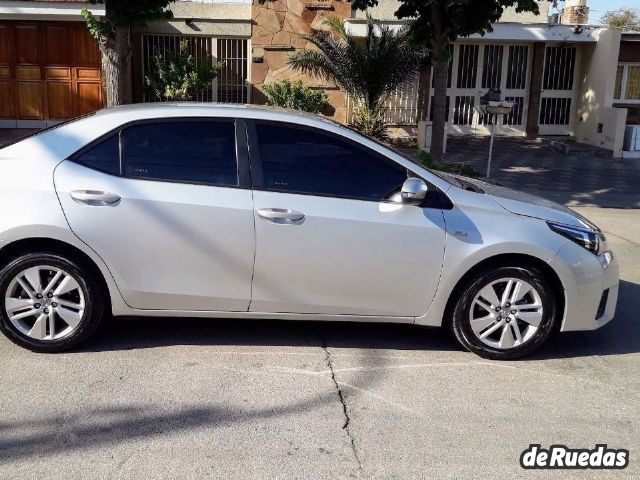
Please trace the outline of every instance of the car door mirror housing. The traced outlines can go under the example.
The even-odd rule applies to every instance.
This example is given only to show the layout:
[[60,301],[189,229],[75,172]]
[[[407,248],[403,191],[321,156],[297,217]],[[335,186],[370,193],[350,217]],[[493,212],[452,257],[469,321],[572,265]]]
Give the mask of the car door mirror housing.
[[425,199],[428,188],[424,180],[413,177],[406,179],[402,186],[401,195],[402,203],[409,204],[419,204]]

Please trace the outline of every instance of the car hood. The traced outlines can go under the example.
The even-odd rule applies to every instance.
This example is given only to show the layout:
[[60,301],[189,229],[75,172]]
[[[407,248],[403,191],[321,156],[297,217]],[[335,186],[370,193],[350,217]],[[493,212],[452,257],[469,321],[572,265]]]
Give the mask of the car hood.
[[469,184],[489,196],[502,207],[508,211],[515,214],[532,217],[576,227],[598,230],[598,227],[578,213],[560,204],[534,195],[504,187],[479,180],[456,175],[450,175],[463,183]]

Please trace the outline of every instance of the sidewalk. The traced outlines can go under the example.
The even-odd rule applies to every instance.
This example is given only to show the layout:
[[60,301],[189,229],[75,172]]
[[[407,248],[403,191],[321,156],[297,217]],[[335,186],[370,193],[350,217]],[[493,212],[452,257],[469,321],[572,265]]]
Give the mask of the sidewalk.
[[[584,151],[572,152],[566,154],[553,147],[550,142],[544,139],[529,140],[524,138],[496,137],[494,141],[494,148],[491,173],[491,181],[507,187],[532,193],[569,206],[591,206],[615,208],[640,208],[640,159],[614,159],[608,151],[595,148],[593,152]],[[472,167],[483,175],[486,171],[489,146],[489,137],[464,136],[466,137],[449,137],[447,147],[446,162],[463,163]]]

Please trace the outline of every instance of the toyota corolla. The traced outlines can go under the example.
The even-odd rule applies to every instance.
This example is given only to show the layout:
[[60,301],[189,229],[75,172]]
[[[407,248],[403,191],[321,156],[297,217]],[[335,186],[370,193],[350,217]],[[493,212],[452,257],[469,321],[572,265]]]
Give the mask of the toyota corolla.
[[585,218],[557,204],[487,183],[428,170],[395,151],[338,124],[316,116],[258,107],[191,104],[148,104],[108,109],[48,130],[0,149],[0,328],[11,341],[37,352],[56,352],[73,348],[88,338],[106,316],[243,318],[407,323],[450,328],[463,347],[487,359],[520,358],[541,346],[553,331],[593,330],[613,319],[618,291],[618,267],[602,232]]

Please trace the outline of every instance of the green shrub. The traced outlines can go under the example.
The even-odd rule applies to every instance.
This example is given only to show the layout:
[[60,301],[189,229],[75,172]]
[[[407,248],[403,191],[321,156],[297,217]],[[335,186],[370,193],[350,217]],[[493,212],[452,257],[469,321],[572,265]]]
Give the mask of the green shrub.
[[389,141],[389,137],[387,129],[387,125],[384,119],[381,111],[373,112],[365,106],[360,105],[354,108],[352,117],[348,125],[361,133],[384,142]]
[[307,87],[300,81],[293,83],[287,80],[263,85],[262,89],[266,97],[266,101],[267,105],[293,109],[318,114],[328,102],[327,94],[322,90],[317,90]]
[[153,62],[153,68],[150,74],[145,76],[145,83],[148,91],[153,97],[163,101],[185,101],[192,100],[198,93],[207,88],[223,67],[225,62],[214,64],[208,59],[201,59],[197,62],[190,53],[189,45],[186,40],[182,40],[177,51],[167,53],[164,57],[160,54],[155,54]]

